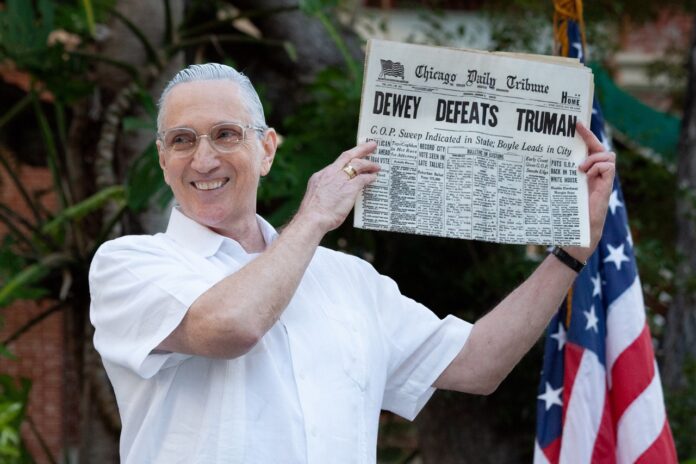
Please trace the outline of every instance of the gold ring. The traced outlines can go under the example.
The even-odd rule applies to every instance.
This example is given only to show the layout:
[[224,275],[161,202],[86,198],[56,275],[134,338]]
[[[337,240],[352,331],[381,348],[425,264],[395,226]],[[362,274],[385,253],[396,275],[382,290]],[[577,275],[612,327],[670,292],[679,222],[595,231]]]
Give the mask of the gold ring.
[[357,172],[352,165],[348,164],[342,169],[347,175],[348,175],[350,179],[352,179],[357,176]]

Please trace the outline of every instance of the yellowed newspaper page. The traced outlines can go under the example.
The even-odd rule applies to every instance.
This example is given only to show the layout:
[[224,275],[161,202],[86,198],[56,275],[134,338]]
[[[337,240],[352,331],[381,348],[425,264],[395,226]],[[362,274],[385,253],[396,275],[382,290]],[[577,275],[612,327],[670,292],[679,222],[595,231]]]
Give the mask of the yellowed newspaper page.
[[589,245],[588,199],[586,177],[576,169],[586,155],[586,146],[575,129],[576,120],[589,126],[593,88],[592,72],[587,68],[551,58],[501,54],[373,40],[368,43],[358,135],[358,141],[375,140],[379,146],[371,158],[380,164],[381,171],[375,183],[367,187],[357,201],[354,212],[354,225],[360,228],[518,244]]

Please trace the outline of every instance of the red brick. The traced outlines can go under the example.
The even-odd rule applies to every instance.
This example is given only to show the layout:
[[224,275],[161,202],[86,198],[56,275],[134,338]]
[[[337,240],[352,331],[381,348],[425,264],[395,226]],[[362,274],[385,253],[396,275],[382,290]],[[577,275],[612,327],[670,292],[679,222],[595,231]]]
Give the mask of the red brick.
[[[26,332],[8,347],[18,357],[16,361],[0,358],[0,372],[17,377],[31,378],[32,386],[29,399],[28,415],[36,426],[56,461],[63,453],[65,433],[68,413],[66,406],[64,374],[66,367],[64,322],[64,315],[61,311],[52,314]],[[0,317],[5,321],[0,331],[0,341],[4,340],[18,329],[50,307],[50,303],[17,302],[0,311]],[[31,220],[29,211],[16,188],[4,171],[0,170],[0,201],[9,206],[18,213]],[[28,190],[46,189],[51,183],[50,174],[47,169],[21,166],[17,172]],[[37,439],[25,422],[22,428],[22,435],[37,464],[49,463]],[[55,207],[55,200],[46,195],[43,201],[45,207],[50,209]],[[6,228],[0,223],[0,239],[7,233]],[[3,151],[0,156],[8,156]]]

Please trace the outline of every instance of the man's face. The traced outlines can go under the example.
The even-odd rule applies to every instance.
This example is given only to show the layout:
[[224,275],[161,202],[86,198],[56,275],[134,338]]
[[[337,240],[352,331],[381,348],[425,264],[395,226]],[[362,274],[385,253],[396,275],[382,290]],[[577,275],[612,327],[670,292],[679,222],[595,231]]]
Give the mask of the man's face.
[[[270,128],[262,137],[252,129],[246,129],[246,139],[231,153],[218,152],[207,137],[199,139],[198,145],[189,157],[178,158],[165,148],[161,139],[157,143],[160,164],[166,182],[170,186],[183,213],[194,220],[223,234],[235,230],[254,217],[256,209],[256,195],[259,178],[269,172],[276,149],[276,133]],[[235,122],[245,125],[252,124],[251,117],[244,106],[238,86],[231,81],[219,80],[211,80],[179,84],[172,89],[166,98],[161,131],[182,127],[192,128],[200,135],[208,134],[211,127],[224,122]]]

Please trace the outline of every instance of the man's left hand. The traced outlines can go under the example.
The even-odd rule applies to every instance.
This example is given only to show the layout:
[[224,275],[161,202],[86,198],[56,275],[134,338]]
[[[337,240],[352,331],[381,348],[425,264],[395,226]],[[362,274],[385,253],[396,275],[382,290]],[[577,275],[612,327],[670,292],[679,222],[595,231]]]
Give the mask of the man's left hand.
[[607,149],[588,128],[579,122],[575,128],[588,147],[588,156],[579,166],[580,171],[586,173],[587,177],[589,204],[590,234],[590,248],[574,247],[564,247],[572,256],[579,260],[586,261],[594,251],[601,237],[608,206],[610,195],[612,191],[615,172],[615,154]]

